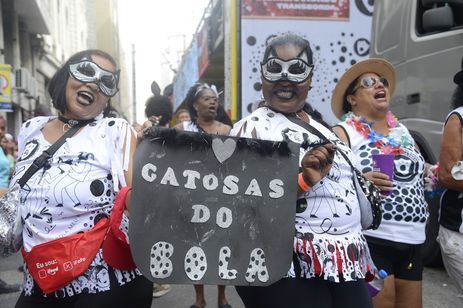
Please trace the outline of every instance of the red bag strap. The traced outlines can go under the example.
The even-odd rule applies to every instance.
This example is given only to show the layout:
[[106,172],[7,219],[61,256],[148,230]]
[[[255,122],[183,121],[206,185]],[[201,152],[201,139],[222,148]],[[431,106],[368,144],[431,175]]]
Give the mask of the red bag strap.
[[110,218],[110,226],[111,230],[116,237],[122,240],[126,241],[125,235],[119,228],[122,220],[122,216],[125,209],[126,200],[127,194],[131,191],[131,187],[126,186],[120,189],[117,195]]

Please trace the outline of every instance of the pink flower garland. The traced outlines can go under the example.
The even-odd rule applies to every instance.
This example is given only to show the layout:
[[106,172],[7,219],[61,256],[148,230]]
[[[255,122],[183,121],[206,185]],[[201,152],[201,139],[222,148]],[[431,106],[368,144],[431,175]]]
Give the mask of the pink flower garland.
[[386,121],[391,133],[387,136],[378,133],[371,128],[374,123],[367,123],[365,119],[356,115],[352,112],[345,114],[343,118],[345,119],[346,123],[353,126],[360,134],[371,142],[385,154],[393,154],[397,155],[405,152],[403,148],[409,146],[411,143],[408,136],[399,125],[398,120],[390,110],[386,115]]

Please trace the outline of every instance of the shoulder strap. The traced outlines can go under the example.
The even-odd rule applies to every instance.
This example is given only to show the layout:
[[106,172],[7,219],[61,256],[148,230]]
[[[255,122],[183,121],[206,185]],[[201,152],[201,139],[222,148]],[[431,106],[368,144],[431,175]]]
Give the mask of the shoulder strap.
[[66,139],[71,137],[82,127],[89,122],[81,123],[73,126],[65,133],[52,145],[33,161],[31,165],[24,174],[17,182],[22,188],[30,178],[39,170],[45,165],[49,158],[51,158],[58,149],[65,143]]
[[323,142],[329,141],[323,134],[314,127],[308,123],[295,116],[290,115],[288,114],[284,114],[287,119],[296,124],[307,130],[309,132],[315,135],[320,138]]
[[[308,131],[313,134],[317,136],[324,142],[329,142],[331,143],[323,134],[314,127],[308,123],[294,116],[285,114],[286,118],[292,122],[300,126]],[[338,150],[337,152],[341,154],[346,161],[351,167],[355,172],[360,172],[352,163],[346,154],[342,151]]]

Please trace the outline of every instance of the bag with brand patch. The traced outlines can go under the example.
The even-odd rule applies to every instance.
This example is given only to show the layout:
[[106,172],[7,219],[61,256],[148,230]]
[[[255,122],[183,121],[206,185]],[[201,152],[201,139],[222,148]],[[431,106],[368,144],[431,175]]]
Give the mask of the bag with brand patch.
[[103,218],[91,229],[85,232],[72,235],[57,239],[34,246],[29,253],[21,249],[22,254],[30,273],[42,291],[46,294],[50,293],[66,285],[70,282],[84,273],[89,267],[102,244],[109,227],[109,218]]
[[63,287],[80,276],[87,270],[94,259],[100,248],[102,248],[104,260],[112,267],[122,270],[132,270],[136,267],[131,254],[130,247],[126,240],[125,235],[119,228],[125,206],[125,199],[131,188],[125,187],[119,191],[110,217],[101,219],[93,228],[85,232],[72,235],[57,239],[34,246],[28,253],[23,248],[21,251],[30,273],[43,292],[47,294]]

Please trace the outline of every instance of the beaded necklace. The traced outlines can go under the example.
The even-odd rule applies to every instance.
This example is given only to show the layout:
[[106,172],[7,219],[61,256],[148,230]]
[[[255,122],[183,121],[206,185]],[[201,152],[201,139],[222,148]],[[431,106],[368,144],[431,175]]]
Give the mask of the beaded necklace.
[[369,123],[363,118],[354,114],[353,112],[349,112],[344,115],[342,120],[353,127],[365,138],[375,145],[383,154],[402,154],[405,152],[403,148],[409,147],[413,142],[410,135],[406,131],[398,122],[397,118],[389,110],[386,116],[389,133],[387,136],[379,133],[372,129],[374,122]]

